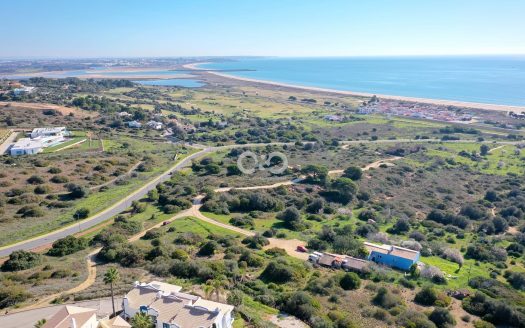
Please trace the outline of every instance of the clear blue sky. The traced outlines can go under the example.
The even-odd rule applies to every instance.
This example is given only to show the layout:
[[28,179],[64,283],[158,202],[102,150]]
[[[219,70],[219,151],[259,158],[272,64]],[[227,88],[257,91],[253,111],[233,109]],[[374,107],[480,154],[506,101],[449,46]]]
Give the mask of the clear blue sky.
[[294,56],[429,55],[456,54],[525,54],[525,0],[279,0],[155,0],[151,1],[125,0],[3,0],[0,9],[0,57],[15,57],[192,56],[259,55]]

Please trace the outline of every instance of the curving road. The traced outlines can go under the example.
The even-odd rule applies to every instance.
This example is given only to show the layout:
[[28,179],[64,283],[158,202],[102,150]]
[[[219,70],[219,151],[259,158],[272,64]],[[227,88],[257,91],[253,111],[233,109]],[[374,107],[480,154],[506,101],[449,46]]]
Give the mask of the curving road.
[[204,148],[199,151],[188,156],[157,177],[147,183],[142,187],[103,211],[97,213],[90,217],[79,222],[40,236],[36,237],[10,245],[0,247],[0,258],[9,256],[13,251],[20,250],[32,250],[42,248],[48,246],[57,240],[80,232],[88,229],[99,224],[124,211],[131,206],[132,202],[144,198],[150,190],[154,189],[157,185],[169,179],[172,172],[178,171],[182,169],[194,159],[202,156],[207,153],[234,148],[253,147],[262,147],[270,145],[291,145],[294,143],[288,143],[274,142],[276,143],[256,144],[238,144]]
[[[103,222],[120,213],[130,207],[132,202],[140,199],[146,196],[149,191],[153,189],[159,184],[169,179],[172,172],[180,170],[193,160],[207,153],[234,148],[275,146],[290,145],[294,145],[295,143],[274,142],[272,143],[242,144],[236,144],[214,147],[208,147],[200,145],[185,144],[188,146],[201,149],[201,150],[185,158],[153,180],[112,206],[90,217],[72,225],[59,229],[44,235],[39,236],[11,245],[0,247],[0,258],[10,255],[13,251],[20,250],[32,250],[42,248],[48,246],[57,240],[77,233],[86,230]],[[477,142],[474,140],[457,140],[451,141],[427,140],[399,139],[397,140],[374,140],[376,141],[365,140],[343,141],[340,145],[350,145],[364,143],[416,143],[441,142],[445,143],[468,142]],[[521,142],[512,142],[500,141],[493,144],[508,145],[517,144]],[[292,184],[300,181],[291,181],[280,184]],[[262,187],[249,187],[244,189],[259,189]],[[223,190],[219,189],[218,192],[228,191],[229,187]],[[377,162],[370,165],[378,165],[382,163]],[[387,161],[396,159],[387,159]]]

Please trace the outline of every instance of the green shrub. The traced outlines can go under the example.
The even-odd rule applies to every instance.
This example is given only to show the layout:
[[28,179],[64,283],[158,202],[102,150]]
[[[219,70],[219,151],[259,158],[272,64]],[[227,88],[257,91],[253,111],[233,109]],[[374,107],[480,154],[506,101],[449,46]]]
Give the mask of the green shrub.
[[58,240],[54,242],[51,249],[47,253],[48,255],[53,256],[57,256],[59,257],[75,253],[86,248],[88,246],[88,242],[84,237],[77,238],[73,236],[68,236]]
[[359,288],[361,283],[359,276],[355,273],[351,272],[347,273],[341,278],[339,283],[341,287],[345,290],[354,290]]
[[25,270],[34,267],[38,265],[42,262],[42,256],[39,254],[22,250],[18,250],[11,253],[8,260],[3,263],[1,267],[2,271],[16,271]]

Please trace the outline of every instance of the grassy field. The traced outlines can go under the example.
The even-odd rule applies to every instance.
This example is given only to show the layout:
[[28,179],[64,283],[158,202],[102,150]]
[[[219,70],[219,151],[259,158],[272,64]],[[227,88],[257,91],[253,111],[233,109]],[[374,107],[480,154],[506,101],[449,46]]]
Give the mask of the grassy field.
[[445,159],[451,159],[458,163],[468,166],[477,171],[488,174],[505,175],[510,174],[525,174],[525,163],[524,158],[516,147],[512,145],[506,145],[502,146],[487,144],[493,150],[487,155],[482,157],[481,161],[474,161],[469,158],[459,155],[460,151],[465,151],[469,153],[475,152],[479,152],[481,143],[454,143],[430,148],[426,151],[428,155]]

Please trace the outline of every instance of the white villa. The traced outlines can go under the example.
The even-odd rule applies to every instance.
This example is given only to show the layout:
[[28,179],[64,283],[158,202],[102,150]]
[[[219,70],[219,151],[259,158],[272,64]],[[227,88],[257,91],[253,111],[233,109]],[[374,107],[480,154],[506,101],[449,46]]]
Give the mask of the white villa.
[[155,323],[155,328],[231,328],[234,320],[232,316],[233,306],[203,299],[198,296],[179,292],[183,287],[155,281],[148,283],[143,283],[135,282],[134,288],[125,295],[123,301],[123,316],[127,319],[131,319],[136,313],[141,312],[146,313],[152,317]]
[[40,153],[44,148],[56,145],[66,140],[65,137],[70,135],[70,132],[64,127],[51,127],[49,128],[36,128],[29,134],[30,138],[21,138],[10,148],[10,152],[11,156],[28,155]]
[[163,125],[161,122],[153,121],[153,120],[146,123],[146,126],[151,129],[160,130],[162,129]]
[[99,319],[98,316],[100,314],[100,310],[69,305],[65,305],[56,313],[50,318],[46,322],[41,328],[131,328],[131,325],[120,316],[116,316],[110,319],[107,315],[105,318]]
[[32,139],[40,137],[46,137],[59,136],[64,137],[70,135],[69,131],[64,127],[50,127],[46,128],[36,128],[31,132],[30,136]]

